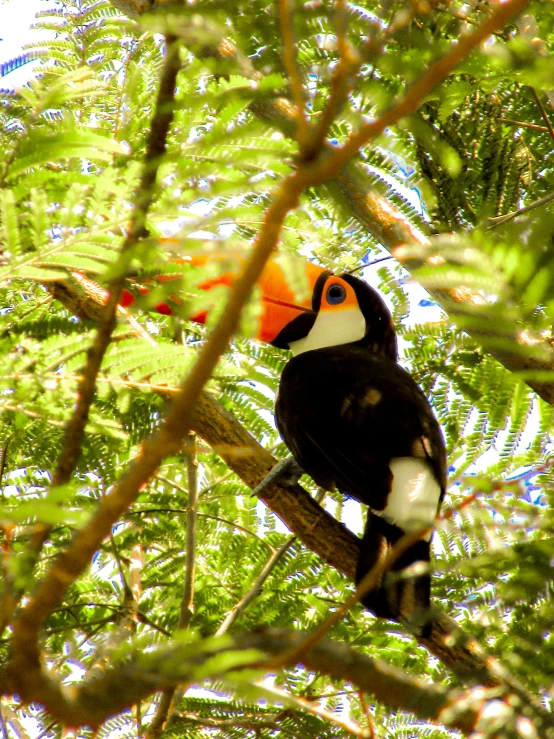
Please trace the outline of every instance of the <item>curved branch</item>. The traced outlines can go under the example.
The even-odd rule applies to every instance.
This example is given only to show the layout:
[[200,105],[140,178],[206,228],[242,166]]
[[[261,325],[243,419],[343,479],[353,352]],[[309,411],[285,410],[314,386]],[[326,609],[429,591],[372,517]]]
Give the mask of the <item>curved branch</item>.
[[[361,540],[327,512],[298,484],[293,487],[283,487],[275,482],[263,489],[260,498],[303,543],[324,561],[353,581]],[[193,422],[193,430],[212,447],[239,478],[254,490],[278,461],[242,425],[239,421],[210,394],[203,392],[197,400]],[[493,670],[489,661],[475,641],[465,636],[454,621],[444,614],[434,620],[430,639],[421,642],[436,656],[467,682],[472,680],[488,686],[499,685],[504,681]],[[79,274],[78,279],[51,285],[53,293],[67,309],[83,318],[98,320],[106,294],[91,280]],[[162,396],[164,391],[156,389]]]
[[[15,625],[12,663],[9,677],[23,697],[44,702],[55,715],[55,706],[62,714],[71,715],[77,699],[64,694],[41,671],[36,640],[42,620],[60,600],[67,585],[79,575],[89,562],[98,543],[109,531],[112,524],[134,499],[142,484],[150,478],[162,458],[178,449],[191,420],[198,433],[211,444],[228,445],[229,452],[220,454],[247,484],[258,483],[273,465],[274,459],[233,419],[221,424],[222,409],[206,393],[197,401],[198,395],[237,324],[240,311],[269,254],[276,244],[282,222],[287,212],[294,207],[303,188],[338,171],[337,167],[346,164],[346,152],[352,155],[351,147],[333,153],[311,172],[300,170],[283,182],[279,194],[268,211],[253,254],[235,285],[226,312],[201,353],[199,361],[178,394],[155,440],[145,442],[137,460],[129,472],[104,499],[92,521],[80,531],[72,547],[62,555],[39,588],[34,598],[22,611]],[[288,490],[272,484],[264,493],[263,499],[309,547],[346,574],[353,576],[359,541],[320,508],[302,488]],[[427,644],[435,654],[468,677],[468,672],[482,683],[511,685],[496,674],[478,648],[462,635],[457,643],[453,635],[460,634],[448,619],[439,619]],[[363,143],[379,132],[379,125],[396,122],[405,109],[409,111],[436,77],[437,67],[429,70],[426,84],[403,98],[411,105],[402,107],[402,101],[391,108],[378,126],[364,131]],[[379,202],[383,210],[388,207],[389,217],[379,219],[379,229],[398,234],[406,224],[398,222],[385,199]],[[525,0],[509,0],[493,18],[507,17],[525,4]],[[350,668],[356,660],[352,658],[344,672],[343,678],[357,682]],[[140,677],[128,690],[136,690],[149,679]],[[452,65],[444,64],[439,70],[442,80]],[[303,657],[305,664],[311,654],[324,646],[318,644]],[[359,675],[360,687],[369,690],[366,677]],[[458,62],[464,56],[453,52],[449,61]],[[490,18],[482,29],[496,27]],[[484,32],[471,34],[473,43]],[[466,54],[473,47],[468,41],[464,48]],[[126,679],[118,672],[118,686]],[[221,437],[222,428],[235,434],[229,433]],[[218,427],[214,428],[214,419],[219,416]],[[319,659],[317,669],[325,671]],[[410,691],[405,685],[402,696]],[[191,412],[196,402],[194,420]],[[77,697],[88,688],[84,685]],[[85,723],[95,724],[92,718]]]
[[463,36],[454,44],[446,55],[434,62],[422,76],[410,86],[401,98],[382,113],[375,120],[360,127],[359,130],[350,135],[344,145],[326,160],[318,164],[316,177],[319,182],[323,182],[341,170],[360,149],[370,141],[403,118],[416,112],[425,97],[447,78],[456,66],[468,56],[480,44],[495,32],[500,30],[517,14],[525,8],[530,0],[509,0],[498,7],[482,24],[469,34]]
[[[267,210],[252,251],[232,288],[226,309],[201,350],[194,365],[172,400],[168,413],[153,437],[144,441],[139,452],[126,472],[103,498],[96,512],[87,524],[80,529],[69,547],[59,555],[35,590],[32,597],[19,612],[14,620],[9,673],[22,698],[27,701],[38,701],[48,706],[55,703],[71,706],[71,697],[45,671],[42,665],[39,644],[40,629],[45,620],[61,601],[67,587],[77,579],[89,565],[99,544],[110,532],[113,525],[133,502],[166,457],[179,452],[193,421],[197,401],[233,334],[238,328],[241,313],[272,252],[276,248],[283,222],[289,211],[297,206],[301,193],[310,183],[309,173],[299,170],[283,180],[276,196]],[[152,149],[158,149],[158,143],[153,141],[159,124],[154,117],[150,134],[143,179],[144,192],[137,193],[136,214],[123,249],[142,236],[147,208],[152,199],[157,170],[152,161]],[[107,310],[115,326],[115,317],[124,278],[117,278],[107,302]],[[175,43],[168,47],[166,65],[174,65]],[[160,91],[168,85],[167,76],[162,74]],[[165,110],[168,127],[172,116]]]
[[[293,651],[306,637],[306,633],[272,629],[231,638],[227,636],[219,643],[209,639],[205,647],[200,643],[171,645],[148,653],[134,652],[125,663],[110,667],[94,681],[85,682],[73,688],[70,701],[53,700],[48,706],[49,712],[58,722],[75,727],[83,726],[98,727],[107,717],[143,700],[158,690],[174,688],[180,684],[209,679],[227,679],[233,685],[233,668],[241,670],[251,668],[265,671],[275,658]],[[304,653],[300,662],[305,668],[352,684],[392,709],[413,713],[420,720],[438,723],[468,735],[476,730],[487,731],[501,716],[503,736],[519,736],[515,730],[525,722],[530,735],[553,738],[551,723],[532,713],[524,711],[514,695],[499,698],[497,690],[478,687],[463,691],[428,682],[384,662],[360,654],[344,643],[324,640]],[[235,652],[237,661],[223,662],[216,656]],[[8,676],[0,672],[0,680],[5,688],[14,690]]]
[[[426,235],[406,218],[403,213],[372,187],[362,166],[354,161],[350,161],[325,185],[331,193],[383,247],[392,253],[398,246],[409,244],[425,247],[420,255],[403,260],[402,264],[409,272],[413,272],[426,263],[429,252],[430,243]],[[554,370],[554,351],[549,343],[543,340],[536,345],[536,354],[531,356],[520,353],[504,351],[488,346],[487,350],[511,372],[550,373]],[[209,46],[199,41],[196,45],[190,37],[186,42],[189,49],[199,57],[217,57],[228,70],[233,65],[244,76],[258,81],[264,76],[255,70],[250,60],[241,54],[229,39],[223,39],[217,44]],[[287,98],[279,98],[272,100],[253,100],[248,107],[254,115],[277,128],[289,137],[295,138],[296,128],[296,109]],[[428,291],[447,313],[459,314],[464,304],[471,304],[472,296],[467,290],[453,289],[436,289]],[[499,6],[498,13],[487,20],[485,30],[489,33],[494,33],[499,24],[517,12],[527,3],[523,0],[512,1]],[[532,389],[547,403],[554,406],[554,383],[524,379],[527,385]],[[111,0],[121,11],[133,17],[137,16],[137,0]],[[483,340],[483,333],[466,328],[467,332],[480,344]],[[504,338],[519,343],[515,326],[513,334]],[[328,156],[336,152],[336,147],[326,144]],[[161,0],[150,0],[151,7],[159,4]],[[142,7],[139,12],[144,12],[147,8]]]

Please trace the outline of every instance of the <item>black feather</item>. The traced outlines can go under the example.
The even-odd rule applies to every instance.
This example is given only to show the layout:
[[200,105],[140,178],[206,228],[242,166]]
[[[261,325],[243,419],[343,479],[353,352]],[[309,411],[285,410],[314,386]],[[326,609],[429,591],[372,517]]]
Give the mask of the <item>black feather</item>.
[[[300,465],[319,485],[327,489],[335,487],[342,493],[367,505],[377,514],[385,509],[392,482],[390,460],[400,457],[425,457],[440,487],[442,501],[446,480],[446,463],[443,437],[428,401],[411,376],[387,356],[373,353],[358,343],[354,343],[308,351],[290,360],[283,371],[276,407],[276,419],[282,437]],[[417,612],[429,610],[430,576],[421,574],[411,579],[385,578],[379,588],[365,597],[362,602],[378,616],[406,621]],[[358,582],[404,533],[400,528],[369,512],[362,544],[357,576]],[[400,571],[418,561],[429,563],[429,543],[421,540],[403,554],[393,567],[393,571]]]

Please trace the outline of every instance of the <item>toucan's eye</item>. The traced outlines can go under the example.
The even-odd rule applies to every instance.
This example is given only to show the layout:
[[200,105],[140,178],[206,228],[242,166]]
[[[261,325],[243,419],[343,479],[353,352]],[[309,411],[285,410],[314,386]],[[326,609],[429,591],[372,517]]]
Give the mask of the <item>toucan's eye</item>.
[[327,290],[326,296],[328,303],[334,305],[342,303],[346,298],[347,294],[345,289],[342,285],[338,284],[332,284]]

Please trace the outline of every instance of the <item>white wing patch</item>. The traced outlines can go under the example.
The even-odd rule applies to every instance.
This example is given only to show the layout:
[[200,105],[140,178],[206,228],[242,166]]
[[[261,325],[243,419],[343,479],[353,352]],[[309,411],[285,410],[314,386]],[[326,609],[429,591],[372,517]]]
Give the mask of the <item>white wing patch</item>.
[[366,321],[359,307],[336,311],[320,311],[311,330],[305,338],[290,343],[289,348],[294,356],[307,351],[354,342],[364,338],[366,331]]
[[[433,525],[437,512],[441,490],[430,466],[426,460],[412,457],[393,458],[389,464],[393,475],[393,480],[386,507],[383,511],[376,513],[397,526],[405,532],[410,532]],[[428,541],[431,535],[425,537]]]

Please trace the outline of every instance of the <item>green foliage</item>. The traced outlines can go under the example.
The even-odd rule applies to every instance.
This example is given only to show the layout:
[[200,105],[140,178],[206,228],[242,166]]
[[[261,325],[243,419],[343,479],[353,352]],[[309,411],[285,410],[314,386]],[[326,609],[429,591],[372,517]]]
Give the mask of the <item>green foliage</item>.
[[[264,114],[264,106],[290,91],[280,49],[281,33],[274,4],[264,0],[184,3],[170,23],[187,33],[173,123],[143,241],[122,258],[119,254],[133,204],[163,59],[163,42],[151,30],[168,30],[164,10],[137,25],[105,1],[64,0],[40,15],[36,26],[56,36],[28,44],[41,63],[37,80],[1,100],[0,119],[3,159],[0,165],[0,404],[2,588],[33,585],[25,573],[33,521],[54,525],[32,579],[36,581],[123,472],[165,413],[169,393],[186,377],[206,332],[185,319],[206,306],[197,291],[198,276],[213,277],[213,267],[194,270],[173,261],[214,244],[230,251],[248,246],[259,231],[275,188],[293,169],[299,146]],[[365,272],[391,305],[401,339],[402,359],[431,399],[446,437],[452,474],[446,506],[455,510],[435,534],[435,603],[499,658],[536,694],[546,698],[553,680],[554,648],[551,637],[554,534],[552,464],[553,408],[537,398],[524,382],[553,377],[528,370],[526,358],[542,359],[539,341],[550,340],[554,316],[554,215],[549,204],[503,224],[494,220],[553,192],[552,139],[533,94],[533,88],[553,119],[545,91],[552,89],[553,8],[532,2],[525,16],[468,59],[408,117],[363,151],[363,187],[386,197],[415,228],[433,232],[432,253],[443,263],[424,266],[414,276],[427,290],[472,289],[482,304],[454,306],[450,318],[416,309],[421,296],[394,260]],[[170,457],[100,548],[89,571],[71,586],[45,626],[44,645],[64,679],[81,676],[110,645],[125,617],[130,570],[138,570],[140,593],[133,629],[148,645],[165,644],[178,626],[185,568],[188,495],[185,459]],[[463,33],[486,18],[490,3],[411,4],[364,1],[339,12],[331,3],[299,3],[293,19],[299,70],[307,86],[308,116],[316,122],[325,107],[338,57],[336,38],[345,24],[352,49],[367,54],[353,92],[330,127],[334,146],[388,105]],[[210,448],[200,446],[196,573],[192,629],[202,637],[212,637],[289,534]],[[162,273],[179,279],[155,285],[134,317],[155,340],[155,346],[120,322],[104,362],[73,483],[60,491],[49,488],[95,325],[76,317],[51,295],[63,280],[93,279],[107,291],[113,279],[126,275],[130,287]],[[290,706],[273,706],[217,678],[229,665],[212,664],[209,676],[184,694],[164,736],[346,737],[346,729]],[[351,584],[296,540],[279,560],[256,597],[231,628],[238,633],[259,626],[312,629],[351,592]],[[304,286],[286,256],[300,253],[339,272],[385,253],[358,221],[336,183],[306,191],[299,208],[287,216],[281,242],[285,270],[300,294]],[[207,389],[278,458],[287,454],[272,422],[272,408],[286,353],[250,341],[256,308],[243,317],[243,330],[220,363]],[[454,684],[457,679],[401,629],[356,607],[333,628],[332,636],[419,677]],[[364,724],[364,709],[354,688],[301,669],[279,671],[274,685]],[[378,737],[446,737],[454,734],[371,702]],[[109,719],[97,736],[133,736],[151,720],[156,700],[137,711]],[[254,85],[246,68],[201,52],[230,35],[259,78]],[[359,533],[363,525],[360,507],[330,492],[324,505]],[[184,299],[175,316],[166,319],[150,310],[176,293]],[[521,358],[521,373],[509,373],[491,354],[494,350]],[[30,707],[45,737],[60,734],[38,707]],[[366,45],[390,22],[382,49]],[[421,196],[422,214],[413,207],[415,189]],[[406,247],[405,255],[419,259],[422,250]],[[0,658],[5,660],[8,636],[2,636]],[[214,311],[224,311],[224,289]]]

